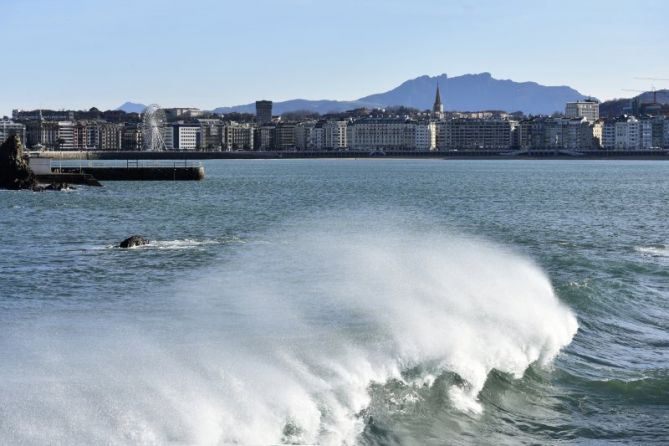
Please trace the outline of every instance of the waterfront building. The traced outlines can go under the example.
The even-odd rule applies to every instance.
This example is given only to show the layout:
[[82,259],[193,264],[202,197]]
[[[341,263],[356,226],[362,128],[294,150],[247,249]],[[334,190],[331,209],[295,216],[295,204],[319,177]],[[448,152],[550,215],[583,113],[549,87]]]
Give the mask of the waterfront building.
[[615,123],[615,150],[646,150],[652,148],[652,123],[648,120],[640,120],[632,116],[628,116],[618,120]]
[[594,145],[598,148],[602,148],[603,146],[604,121],[600,119],[601,120],[599,120],[593,124],[593,131]]
[[654,147],[653,121],[646,119],[638,119],[632,116],[622,116],[618,118],[604,120],[601,124],[602,129],[601,146],[607,150],[647,150]]
[[599,102],[593,99],[586,99],[585,101],[566,102],[565,113],[566,118],[586,118],[591,123],[596,122],[599,118]]
[[593,127],[585,117],[559,120],[559,121],[562,132],[562,141],[561,148],[569,150],[591,150],[595,148],[595,141]]
[[415,149],[419,151],[431,151],[436,150],[437,144],[437,127],[435,122],[418,122],[415,127],[416,128],[415,135]]
[[272,101],[265,100],[256,101],[256,121],[259,127],[260,126],[271,123],[272,121]]
[[228,151],[235,150],[254,150],[254,137],[255,131],[254,127],[247,123],[228,122],[224,127],[224,140],[223,149]]
[[165,142],[167,147],[176,150],[196,150],[200,148],[201,129],[199,125],[195,124],[180,123],[176,123],[169,126],[171,133],[171,147]]
[[447,150],[507,150],[511,148],[514,125],[511,121],[495,119],[494,120],[472,119],[454,119],[447,122],[445,128],[445,145]]
[[59,150],[77,150],[77,145],[75,139],[75,123],[71,121],[59,121],[58,124],[57,137],[55,149]]
[[274,127],[274,131],[273,144],[272,149],[277,150],[286,150],[295,149],[295,128],[296,124],[292,123],[280,123]]
[[270,150],[273,148],[273,142],[275,126],[271,125],[265,125],[255,129],[254,146],[256,149],[261,151]]
[[77,146],[75,139],[74,123],[71,121],[49,121],[31,120],[26,122],[26,135],[27,147],[31,148],[36,147],[43,147],[49,150],[74,150]]
[[312,131],[311,138],[311,150],[323,150],[325,145],[325,139],[323,125],[323,121],[316,123]]
[[75,122],[73,128],[75,150],[120,150],[123,136],[123,127],[121,124],[111,123],[101,120],[81,120]]
[[303,122],[296,124],[295,129],[295,146],[297,150],[310,150],[314,149],[312,139],[315,128],[318,124],[310,121],[308,122]]
[[343,150],[348,146],[347,139],[347,121],[342,121],[328,120],[322,124],[322,146],[321,148],[329,150]]
[[1,119],[0,122],[0,144],[2,144],[9,136],[16,135],[18,136],[23,144],[26,144],[26,128],[24,124],[15,122],[11,120]]
[[142,150],[143,146],[143,137],[142,132],[141,125],[137,123],[130,123],[123,126],[122,130],[121,145],[122,150],[137,151]]
[[349,147],[354,150],[383,150],[404,151],[415,150],[416,138],[416,122],[402,118],[363,118],[352,122],[349,126],[348,141]]
[[98,141],[99,134],[96,121],[83,121],[83,120],[74,122],[73,131],[74,147],[78,150],[96,150],[99,146],[99,139]]
[[218,119],[197,119],[200,125],[201,147],[204,150],[221,150],[223,145],[225,129],[224,124]]
[[448,121],[441,120],[436,122],[436,150],[448,150],[447,143],[447,129]]
[[122,148],[123,128],[123,124],[111,123],[102,121],[98,123],[98,142],[100,146],[96,147],[100,150],[119,150]]
[[[595,148],[599,139],[595,139],[595,128],[584,118],[575,118],[571,119],[561,118],[534,118],[525,120],[519,122],[516,129],[516,146],[524,150],[545,150],[549,149],[556,150],[560,149],[573,150],[591,150]],[[597,124],[598,131],[600,135],[602,131],[601,124]]]
[[616,140],[616,120],[609,119],[601,122],[601,137],[600,144],[603,149],[610,150],[614,150],[616,146],[615,142]]
[[663,148],[665,145],[665,138],[666,118],[662,115],[657,115],[650,118],[652,129],[652,144],[651,144],[653,148]]
[[[308,148],[312,150],[345,150],[348,146],[347,121],[327,120],[321,120],[311,126],[309,130],[309,143]],[[304,130],[296,130],[301,133]]]

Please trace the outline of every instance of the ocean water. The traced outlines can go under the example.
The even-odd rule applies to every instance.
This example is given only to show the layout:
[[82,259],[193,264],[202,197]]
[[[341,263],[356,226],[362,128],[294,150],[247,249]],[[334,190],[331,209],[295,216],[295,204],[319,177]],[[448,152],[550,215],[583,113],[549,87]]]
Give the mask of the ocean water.
[[[289,444],[366,445],[669,444],[669,163],[608,161],[275,160],[206,161],[207,179],[202,182],[108,182],[105,187],[46,193],[0,191],[0,445],[165,445]],[[136,232],[153,240],[149,246],[128,250],[115,248],[119,241]]]

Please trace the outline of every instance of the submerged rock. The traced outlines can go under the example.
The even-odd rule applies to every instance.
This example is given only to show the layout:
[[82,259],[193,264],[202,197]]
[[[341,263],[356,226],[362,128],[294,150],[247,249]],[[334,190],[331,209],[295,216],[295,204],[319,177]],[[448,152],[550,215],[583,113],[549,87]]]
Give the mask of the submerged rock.
[[134,235],[122,241],[119,245],[120,248],[130,248],[149,244],[149,240],[144,238],[144,237],[138,235]]
[[38,184],[25,156],[23,146],[17,135],[11,135],[0,146],[0,188],[15,190],[23,189],[42,190]]
[[47,190],[60,191],[70,189],[75,189],[70,187],[67,183],[52,183],[41,189],[43,190]]

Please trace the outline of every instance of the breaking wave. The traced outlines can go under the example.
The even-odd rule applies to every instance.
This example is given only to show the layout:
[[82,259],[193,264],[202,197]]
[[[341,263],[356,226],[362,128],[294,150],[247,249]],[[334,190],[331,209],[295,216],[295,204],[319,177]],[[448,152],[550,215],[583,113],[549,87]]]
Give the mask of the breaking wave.
[[[117,317],[84,315],[19,328],[0,346],[21,352],[0,376],[1,409],[0,439],[6,444],[29,442],[135,444],[355,444],[368,421],[364,413],[372,402],[371,387],[399,383],[407,389],[400,399],[384,403],[404,408],[418,398],[410,389],[426,389],[446,383],[445,393],[452,408],[476,416],[486,409],[478,397],[493,369],[520,379],[530,365],[547,366],[577,332],[577,321],[572,311],[559,302],[545,273],[529,259],[492,243],[457,234],[416,232],[396,227],[352,223],[350,218],[273,231],[270,243],[248,243],[240,254],[178,283],[175,290],[158,290],[154,296],[137,297],[154,302],[151,314],[133,314],[131,307]],[[446,373],[457,379],[440,380]],[[313,227],[339,228],[333,232]]]

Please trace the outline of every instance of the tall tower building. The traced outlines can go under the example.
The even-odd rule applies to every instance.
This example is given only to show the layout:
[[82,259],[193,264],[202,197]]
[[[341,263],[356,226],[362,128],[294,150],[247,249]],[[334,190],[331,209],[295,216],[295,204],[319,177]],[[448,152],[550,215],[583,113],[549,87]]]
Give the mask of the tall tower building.
[[443,106],[441,100],[439,85],[437,85],[436,91],[435,100],[432,111],[434,116],[440,119],[443,118]]
[[256,101],[256,120],[259,125],[267,124],[271,123],[272,119],[272,101],[265,100]]

